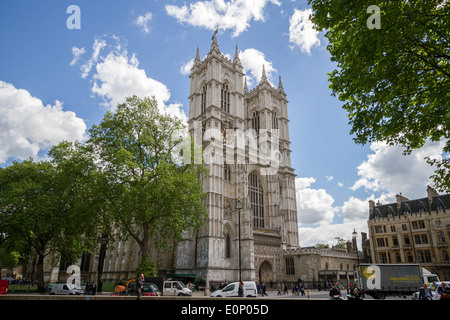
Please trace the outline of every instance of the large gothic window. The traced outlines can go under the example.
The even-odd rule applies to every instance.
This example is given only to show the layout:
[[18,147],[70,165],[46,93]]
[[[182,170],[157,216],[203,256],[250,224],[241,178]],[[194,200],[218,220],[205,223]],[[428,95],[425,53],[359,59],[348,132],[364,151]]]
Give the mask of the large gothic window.
[[231,239],[230,234],[227,233],[225,237],[225,258],[231,258]]
[[221,94],[221,109],[226,112],[229,113],[230,111],[230,96],[229,87],[227,83],[223,83],[222,85]]
[[256,132],[257,135],[259,135],[260,124],[260,120],[259,113],[258,111],[253,111],[252,118],[252,127]]
[[253,220],[253,226],[256,227],[264,228],[264,210],[263,191],[260,179],[257,174],[253,172],[249,176],[249,190],[250,202]]
[[204,113],[206,109],[206,99],[207,87],[205,84],[202,89],[201,102],[201,112]]
[[278,120],[277,113],[275,110],[272,114],[272,128],[274,129],[278,129]]

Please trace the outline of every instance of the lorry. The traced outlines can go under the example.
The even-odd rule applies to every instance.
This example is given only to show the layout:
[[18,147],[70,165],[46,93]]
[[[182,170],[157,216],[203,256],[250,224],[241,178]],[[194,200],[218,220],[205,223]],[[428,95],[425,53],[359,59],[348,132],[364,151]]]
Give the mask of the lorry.
[[415,292],[419,291],[424,284],[435,281],[440,281],[437,275],[426,272],[422,272],[422,270],[418,264],[360,264],[357,268],[357,281],[360,289],[375,299],[383,299],[387,296],[404,296],[411,295]]

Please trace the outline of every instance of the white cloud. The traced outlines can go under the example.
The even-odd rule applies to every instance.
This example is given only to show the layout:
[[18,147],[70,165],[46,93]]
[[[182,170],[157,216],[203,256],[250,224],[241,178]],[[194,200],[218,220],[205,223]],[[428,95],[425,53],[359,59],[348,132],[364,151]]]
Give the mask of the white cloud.
[[424,197],[427,184],[431,184],[430,177],[435,169],[429,165],[424,158],[428,156],[442,160],[442,151],[444,142],[428,142],[420,149],[414,151],[409,155],[403,155],[403,148],[398,146],[390,146],[381,142],[374,142],[370,147],[375,153],[369,154],[367,160],[362,162],[358,167],[358,174],[360,177],[350,189],[356,190],[362,187],[371,192],[386,192],[392,196],[401,192],[405,196],[411,199]]
[[44,106],[41,100],[32,96],[27,90],[15,88],[12,84],[0,81],[0,128],[0,163],[5,163],[9,158],[13,158],[23,160],[31,157],[35,158],[38,157],[38,153],[64,140],[68,141],[83,140],[86,129],[86,126],[84,121],[76,116],[75,112],[67,111],[63,111],[62,103],[56,100],[54,105],[48,105]]
[[194,58],[192,58],[186,63],[180,67],[180,72],[182,75],[186,75],[190,74],[190,71],[194,64]]
[[333,176],[326,176],[327,181],[331,181],[335,178]]
[[357,220],[362,220],[360,219],[367,221],[369,213],[369,208],[368,199],[364,201],[364,200],[359,199],[352,196],[349,200],[344,203],[341,208],[341,212],[344,222],[349,222]]
[[[149,77],[144,69],[139,68],[139,62],[135,54],[129,55],[125,47],[122,43],[121,39],[113,36],[113,40],[115,40],[115,45],[109,47],[105,39],[96,39],[93,46],[93,54],[91,59],[84,65],[80,68],[83,72],[82,77],[85,78],[89,75],[91,69],[96,70],[91,79],[93,83],[91,90],[93,94],[103,99],[102,106],[113,111],[119,103],[124,103],[126,98],[135,95],[142,97],[155,97],[162,112],[166,112],[177,117],[186,123],[187,118],[179,103],[169,103],[170,97],[170,92],[166,85],[159,81]],[[103,53],[106,47],[109,49],[107,53]]]
[[75,65],[76,63],[79,59],[86,51],[83,46],[81,49],[76,47],[72,47],[72,53],[74,57],[72,61],[70,63],[71,66]]
[[327,193],[325,189],[313,189],[310,187],[316,180],[310,177],[311,178],[296,178],[296,190],[297,202],[298,220],[300,225],[313,225],[318,224],[331,223],[336,212],[336,208],[332,206],[335,202],[332,196]]
[[[337,206],[333,197],[324,189],[315,189],[310,186],[317,181],[312,177],[300,177],[295,180],[296,184],[297,206],[299,226],[299,240],[301,246],[313,246],[319,243],[324,244],[333,245],[337,242],[335,238],[337,237],[350,240],[354,228],[358,233],[367,231],[367,220],[369,208],[368,202],[369,198],[365,200],[361,200],[352,196],[341,206]],[[335,222],[337,216],[342,218],[341,222]]]
[[99,39],[95,39],[93,46],[93,53],[91,59],[90,59],[81,67],[82,73],[82,78],[86,78],[90,72],[92,68],[97,62],[100,52],[105,46],[106,48],[106,41]]
[[167,14],[176,18],[179,23],[185,23],[194,26],[204,27],[209,30],[215,30],[217,27],[222,30],[234,29],[233,37],[237,37],[249,27],[251,21],[264,21],[264,9],[269,1],[279,6],[279,1],[274,0],[270,1],[266,0],[232,0],[228,1],[220,0],[211,0],[209,1],[199,1],[191,3],[188,8],[185,4],[181,7],[173,5],[166,5],[165,7]]
[[309,54],[311,53],[311,48],[316,47],[320,45],[320,41],[318,37],[318,31],[313,28],[313,23],[309,20],[309,16],[313,13],[312,9],[308,9],[302,10],[295,9],[294,14],[290,17],[289,24],[290,22],[289,31],[289,40],[292,44],[290,48],[299,47],[302,52]]
[[148,23],[152,18],[152,14],[151,12],[147,12],[144,16],[140,16],[136,19],[135,23],[136,25],[141,27],[141,31],[147,34],[150,32],[150,27],[149,29]]
[[272,79],[272,75],[277,71],[273,66],[271,61],[266,60],[264,53],[258,50],[253,48],[249,48],[239,52],[239,56],[241,63],[243,67],[244,73],[246,73],[248,86],[251,86],[254,82],[258,82],[261,80],[263,64],[265,69],[266,75],[269,81],[273,86]]

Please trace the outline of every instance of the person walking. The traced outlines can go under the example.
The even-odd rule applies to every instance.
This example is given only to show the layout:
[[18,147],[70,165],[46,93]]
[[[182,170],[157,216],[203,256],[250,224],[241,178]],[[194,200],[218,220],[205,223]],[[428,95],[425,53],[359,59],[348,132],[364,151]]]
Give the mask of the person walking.
[[137,289],[137,300],[140,300],[141,298],[144,286],[144,275],[141,273],[136,283]]
[[240,297],[244,297],[244,289],[242,280],[239,284],[238,292],[238,296]]
[[268,296],[266,292],[266,287],[265,283],[262,283],[261,289],[262,291],[262,296],[261,294],[262,298],[264,295]]

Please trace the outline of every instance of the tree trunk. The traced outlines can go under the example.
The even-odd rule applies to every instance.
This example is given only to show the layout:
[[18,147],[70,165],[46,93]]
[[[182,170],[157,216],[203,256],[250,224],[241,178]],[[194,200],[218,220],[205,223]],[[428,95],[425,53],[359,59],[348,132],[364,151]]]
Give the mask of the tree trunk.
[[38,255],[36,266],[37,272],[36,277],[38,289],[38,292],[42,292],[42,289],[43,291],[45,281],[44,280],[44,259],[45,255],[40,253]]
[[102,292],[102,276],[104,264],[104,262],[106,255],[107,247],[107,243],[105,242],[103,242],[100,247],[99,258],[98,267],[97,272],[98,270],[97,286],[97,290],[100,292]]

